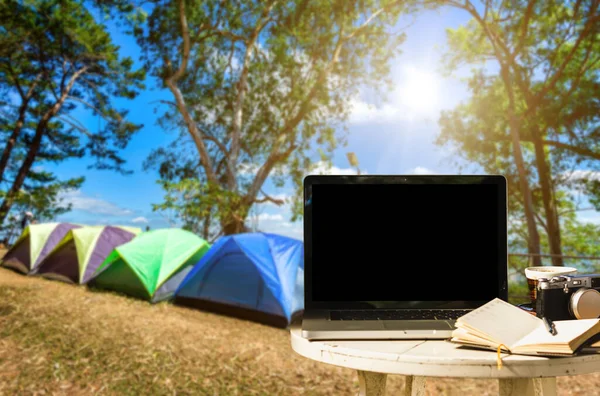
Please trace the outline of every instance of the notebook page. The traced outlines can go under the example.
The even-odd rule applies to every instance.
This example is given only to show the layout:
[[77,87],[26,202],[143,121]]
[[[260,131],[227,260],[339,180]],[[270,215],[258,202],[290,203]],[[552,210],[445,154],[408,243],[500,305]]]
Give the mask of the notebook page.
[[462,328],[456,328],[452,333],[452,341],[465,342],[469,342],[473,344],[481,345],[485,346],[496,347],[499,345],[493,342],[477,336]]
[[542,322],[537,328],[514,345],[515,349],[517,347],[541,345],[567,345],[578,337],[590,330],[593,327],[598,324],[599,320],[597,319],[584,319],[580,320],[557,321],[554,323],[556,331],[556,335],[551,335]]
[[504,344],[510,348],[528,334],[536,329],[542,321],[530,314],[500,299],[497,298],[458,319],[457,326],[462,326],[476,330],[487,338],[498,344]]

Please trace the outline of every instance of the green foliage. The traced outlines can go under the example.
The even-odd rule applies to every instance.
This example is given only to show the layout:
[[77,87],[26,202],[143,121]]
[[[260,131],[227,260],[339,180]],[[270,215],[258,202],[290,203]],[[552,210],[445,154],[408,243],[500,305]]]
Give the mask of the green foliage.
[[[26,211],[32,212],[36,220],[40,222],[49,221],[59,215],[67,212],[71,210],[71,204],[62,201],[61,194],[66,191],[80,188],[86,178],[82,177],[75,178],[64,181],[59,181],[50,173],[41,171],[37,172],[32,171],[30,177],[30,184],[20,192],[13,206],[13,212],[17,214],[21,214]],[[43,178],[43,182],[37,182],[33,180]]]
[[[118,55],[119,47],[113,42],[106,27],[95,20],[89,3],[81,0],[8,0],[0,3],[0,89],[5,99],[0,104],[0,138],[6,143],[10,141],[15,145],[6,145],[0,163],[0,181],[9,181],[0,215],[3,219],[19,192],[28,186],[24,176],[31,178],[36,174],[31,171],[33,163],[56,162],[88,155],[97,159],[91,167],[129,173],[124,167],[125,160],[119,156],[119,150],[125,147],[133,134],[142,127],[126,120],[127,111],[113,106],[112,98],[133,99],[144,86],[145,70],[133,70],[133,59]],[[86,127],[77,117],[84,119],[91,116],[99,120],[96,130]],[[125,5],[113,8],[115,13],[125,12]],[[44,188],[54,188],[52,183]]]
[[[559,205],[558,205],[561,223],[563,255],[568,256],[591,257],[600,257],[600,224],[587,223],[577,220],[575,203],[565,194],[560,194]],[[511,256],[509,260],[509,286],[510,294],[514,296],[527,296],[527,289],[524,271],[526,267],[531,266],[531,262],[527,257]],[[524,221],[516,219],[514,215],[510,224],[511,236],[509,240],[509,252],[523,252],[527,251],[526,236],[526,227]],[[564,265],[577,268],[579,273],[600,273],[600,260],[565,258]],[[548,239],[542,227],[540,229],[542,251],[549,251]],[[552,265],[550,258],[543,258],[543,265]],[[517,302],[526,302],[521,298]]]
[[[117,45],[113,43],[109,33],[103,25],[96,22],[82,1],[33,0],[26,1],[8,0],[0,5],[0,26],[8,33],[2,40],[4,44],[0,53],[0,83],[15,96],[19,96],[31,86],[36,78],[41,78],[27,116],[34,124],[64,96],[65,103],[55,115],[57,124],[49,130],[48,138],[53,144],[68,139],[72,145],[83,148],[85,152],[100,159],[95,167],[121,171],[124,162],[117,154],[117,149],[123,148],[133,133],[141,127],[124,120],[128,112],[112,107],[110,97],[134,98],[138,90],[143,88],[144,70],[132,70],[133,62],[131,58],[119,58]],[[96,131],[89,131],[72,115],[76,109],[81,109],[102,120],[102,126]],[[7,109],[13,108],[20,103],[6,103]],[[75,82],[71,90],[67,85],[72,78]]]
[[[296,187],[301,186],[302,178],[314,165],[318,150],[327,160],[338,145],[344,143],[344,133],[335,127],[343,124],[348,117],[350,100],[363,84],[382,89],[388,84],[389,61],[398,54],[404,36],[390,30],[406,7],[399,2],[386,0],[352,1],[234,1],[224,2],[215,0],[199,3],[185,2],[181,15],[178,1],[153,1],[146,27],[136,29],[136,36],[143,49],[147,68],[171,90],[176,100],[167,104],[167,111],[160,124],[166,128],[184,131],[171,146],[156,150],[146,163],[149,168],[159,169],[165,188],[172,188],[184,179],[195,177],[202,193],[194,201],[205,213],[227,191],[232,202],[229,209],[243,222],[251,206],[262,199],[259,195],[265,180],[270,176],[278,186],[291,178]],[[181,23],[182,15],[189,29],[189,60],[187,55]],[[222,226],[232,219],[220,216]]]
[[196,177],[182,178],[176,182],[161,180],[157,181],[166,193],[162,203],[153,205],[153,209],[159,211],[171,211],[175,213],[174,217],[180,222],[182,228],[201,235],[206,239],[212,239],[220,234],[220,230],[213,225],[212,221],[220,223],[224,219],[228,219],[238,214],[232,210],[240,205],[238,195],[217,186],[212,187],[208,184],[201,184]]
[[[485,172],[503,174],[508,178],[510,226],[509,251],[526,252],[527,229],[524,224],[523,201],[513,156],[508,114],[508,98],[505,84],[500,75],[485,66],[504,65],[513,77],[516,110],[520,128],[521,145],[532,191],[534,209],[542,241],[542,252],[548,252],[547,223],[542,197],[541,183],[534,148],[535,137],[540,136],[543,146],[543,160],[548,163],[552,198],[557,209],[562,237],[563,255],[597,255],[598,226],[577,223],[573,214],[581,208],[577,202],[577,191],[586,193],[596,205],[598,189],[594,170],[599,170],[600,149],[598,137],[600,110],[597,94],[599,88],[600,46],[596,38],[600,28],[600,21],[597,17],[598,2],[488,2],[484,12],[478,12],[468,1],[455,6],[469,13],[473,18],[466,25],[447,31],[448,50],[444,57],[445,72],[450,75],[465,64],[473,67],[471,75],[465,79],[472,97],[452,110],[443,112],[439,120],[441,131],[436,143],[455,147],[461,157],[482,167]],[[528,261],[513,257],[510,264],[521,271]],[[583,268],[591,263],[580,262]]]
[[[19,192],[15,198],[6,222],[0,228],[0,232],[3,236],[2,239],[7,241],[19,235],[22,230],[20,222],[25,212],[31,212],[36,222],[42,222],[51,221],[60,215],[70,211],[72,206],[70,203],[62,201],[62,193],[68,190],[79,189],[86,178],[82,177],[74,178],[62,181],[57,179],[52,173],[42,170],[31,170],[28,176],[27,184]],[[5,191],[0,190],[0,199],[5,199]]]

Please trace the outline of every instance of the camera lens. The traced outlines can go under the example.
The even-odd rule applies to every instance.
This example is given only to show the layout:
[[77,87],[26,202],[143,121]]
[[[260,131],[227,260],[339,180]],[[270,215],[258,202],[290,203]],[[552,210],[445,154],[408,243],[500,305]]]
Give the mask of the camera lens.
[[600,315],[600,294],[596,289],[581,288],[574,293],[571,297],[570,305],[570,309],[575,318],[580,319],[589,319],[598,318]]

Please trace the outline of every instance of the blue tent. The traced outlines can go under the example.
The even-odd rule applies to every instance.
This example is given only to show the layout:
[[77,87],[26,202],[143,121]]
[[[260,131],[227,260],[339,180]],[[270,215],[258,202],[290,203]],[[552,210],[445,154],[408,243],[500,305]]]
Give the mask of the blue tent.
[[289,325],[293,315],[302,311],[304,303],[304,256],[303,245],[301,241],[279,235],[264,233],[248,233],[232,235],[220,238],[187,275],[175,293],[175,303],[239,317],[281,327]]

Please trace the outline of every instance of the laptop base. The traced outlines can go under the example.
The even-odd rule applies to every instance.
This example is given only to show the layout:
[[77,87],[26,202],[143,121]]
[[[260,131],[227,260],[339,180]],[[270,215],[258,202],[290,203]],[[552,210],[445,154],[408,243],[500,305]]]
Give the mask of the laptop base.
[[316,319],[304,318],[302,322],[302,336],[307,339],[312,340],[386,340],[397,339],[401,340],[410,339],[449,339],[454,328],[454,320],[379,320],[335,321],[324,319]]

